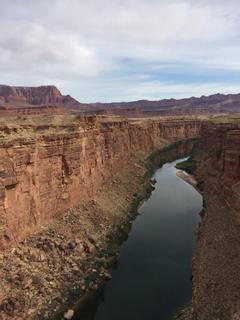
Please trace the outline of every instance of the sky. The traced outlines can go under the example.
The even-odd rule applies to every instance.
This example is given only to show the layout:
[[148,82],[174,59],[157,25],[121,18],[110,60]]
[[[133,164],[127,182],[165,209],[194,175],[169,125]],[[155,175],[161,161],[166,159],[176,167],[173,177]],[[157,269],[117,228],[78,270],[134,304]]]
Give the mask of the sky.
[[217,93],[240,93],[240,0],[234,0],[78,0],[0,0],[1,15],[0,24],[0,84],[22,86],[55,85],[65,94],[69,94],[82,102],[98,102],[127,101],[144,99],[157,100],[164,98],[177,98],[206,95]]

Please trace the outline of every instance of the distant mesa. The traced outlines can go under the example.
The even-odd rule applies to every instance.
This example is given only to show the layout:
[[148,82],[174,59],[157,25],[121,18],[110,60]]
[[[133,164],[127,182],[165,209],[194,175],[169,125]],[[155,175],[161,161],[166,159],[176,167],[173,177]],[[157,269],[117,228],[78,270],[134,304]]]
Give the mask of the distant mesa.
[[19,87],[3,85],[0,85],[0,106],[6,110],[10,111],[14,111],[18,113],[36,113],[43,111],[43,113],[49,111],[55,113],[59,113],[79,107],[80,103],[69,95],[64,96],[55,86],[47,85],[49,86],[29,87]]
[[58,88],[52,85],[33,87],[20,87],[0,85],[0,115],[21,114],[58,113],[76,113],[83,112],[89,114],[95,113],[98,114],[113,114],[134,117],[142,117],[160,115],[185,115],[194,114],[219,113],[238,112],[240,109],[240,94],[217,94],[209,96],[202,96],[199,98],[194,97],[182,99],[164,99],[156,101],[143,100],[128,102],[98,103],[81,103],[69,95],[62,95]]

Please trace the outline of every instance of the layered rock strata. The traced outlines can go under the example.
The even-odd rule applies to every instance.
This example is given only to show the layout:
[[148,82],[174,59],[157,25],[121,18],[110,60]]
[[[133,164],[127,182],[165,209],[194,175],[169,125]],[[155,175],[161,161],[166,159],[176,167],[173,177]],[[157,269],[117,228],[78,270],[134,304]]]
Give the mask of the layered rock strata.
[[201,123],[199,120],[184,120],[174,119],[130,122],[126,119],[117,117],[107,118],[54,116],[56,117],[33,117],[31,121],[23,118],[9,124],[1,124],[0,149],[0,215],[1,219],[0,240],[0,248],[3,249],[15,244],[50,221],[54,216],[78,205],[83,202],[94,198],[104,184],[118,171],[127,165],[134,154],[141,151],[147,154],[160,146],[163,139],[171,141],[194,137],[198,134]]
[[200,135],[200,141],[198,145],[198,165],[197,176],[203,187],[204,209],[202,222],[199,228],[197,248],[193,262],[193,320],[215,319],[222,320],[231,320],[240,318],[240,275],[239,271],[240,259],[240,218],[239,214],[240,206],[240,125],[239,121],[221,121],[219,122],[211,122],[205,123],[202,127]]
[[35,87],[19,87],[3,85],[0,85],[0,106],[8,108],[29,108],[52,105],[60,107],[66,107],[74,109],[76,107],[81,107],[80,103],[69,95],[64,96],[56,87],[51,85]]
[[[144,197],[149,186],[147,170],[151,170],[154,164],[186,155],[192,146],[192,141],[188,139],[198,134],[201,121],[184,119],[158,119],[154,121],[129,121],[123,118],[69,117],[45,117],[8,119],[7,123],[1,122],[1,198],[2,202],[1,223],[1,245],[3,250],[15,245],[11,250],[0,251],[0,319],[60,319],[70,304],[77,299],[83,299],[97,290],[103,282],[111,277],[107,270],[111,261],[115,261],[122,235],[127,234],[135,215],[138,202]],[[153,151],[151,158],[147,156]]]

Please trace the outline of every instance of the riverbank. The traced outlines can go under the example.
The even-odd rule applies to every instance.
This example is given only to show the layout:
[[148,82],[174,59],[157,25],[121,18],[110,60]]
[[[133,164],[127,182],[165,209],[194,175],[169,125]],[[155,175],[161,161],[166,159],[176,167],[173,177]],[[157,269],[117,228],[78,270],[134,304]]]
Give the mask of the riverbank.
[[[217,320],[235,320],[240,319],[240,309],[239,305],[240,297],[240,282],[239,271],[240,257],[239,234],[239,166],[240,138],[239,121],[228,123],[226,119],[220,119],[218,123],[214,121],[203,126],[200,133],[200,138],[197,145],[195,154],[192,160],[195,165],[194,177],[199,181],[197,187],[202,192],[204,202],[202,214],[202,220],[199,226],[197,234],[197,243],[192,262],[192,280],[193,294],[191,306],[181,311],[177,314],[175,319],[182,320],[204,320],[208,319]],[[188,163],[184,163],[186,168]]]
[[175,174],[186,182],[193,186],[195,188],[197,188],[197,184],[198,184],[197,180],[195,179],[193,175],[188,174],[182,171],[179,171]]
[[152,319],[169,319],[175,309],[191,300],[191,261],[195,243],[195,233],[200,219],[199,214],[202,207],[202,197],[194,188],[177,177],[175,164],[183,159],[179,159],[175,161],[169,161],[155,171],[153,178],[155,189],[138,210],[139,216],[135,219],[127,238],[121,246],[120,254],[116,266],[111,269],[112,279],[104,288],[97,298],[83,310],[78,312],[75,319],[102,320],[130,320],[134,318],[141,320]]
[[0,255],[1,311],[1,320],[16,319],[61,319],[65,311],[73,305],[74,301],[83,300],[101,287],[104,282],[111,277],[108,271],[109,266],[116,261],[120,244],[127,235],[136,214],[136,209],[141,200],[145,198],[151,189],[149,181],[151,172],[150,166],[157,157],[162,158],[177,157],[189,152],[190,143],[178,143],[159,151],[148,157],[143,153],[139,152],[129,162],[128,166],[115,175],[92,200],[74,209],[68,210],[62,218],[55,219],[40,232],[29,237],[9,252],[5,252]]

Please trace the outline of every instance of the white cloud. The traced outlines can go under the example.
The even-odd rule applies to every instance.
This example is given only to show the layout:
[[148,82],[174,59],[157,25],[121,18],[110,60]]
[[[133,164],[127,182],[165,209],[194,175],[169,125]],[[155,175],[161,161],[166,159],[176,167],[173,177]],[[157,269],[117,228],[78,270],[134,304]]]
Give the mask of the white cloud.
[[[228,1],[216,0],[209,1],[179,0],[166,1],[156,0],[43,0],[14,0],[10,1],[0,0],[1,10],[0,57],[1,82],[20,85],[34,85],[49,83],[57,84],[66,93],[70,93],[81,100],[128,100],[134,97],[141,99],[163,93],[174,96],[183,94],[187,96],[194,92],[207,91],[207,86],[213,92],[234,88],[239,91],[235,83],[229,83],[229,79],[209,80],[207,84],[198,82],[195,75],[206,73],[211,78],[216,71],[240,72],[240,62],[239,58],[240,2],[233,0]],[[190,84],[174,77],[174,67],[183,74],[192,72],[198,84]],[[173,76],[170,82],[153,78],[154,69]]]

